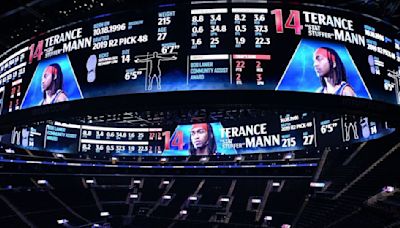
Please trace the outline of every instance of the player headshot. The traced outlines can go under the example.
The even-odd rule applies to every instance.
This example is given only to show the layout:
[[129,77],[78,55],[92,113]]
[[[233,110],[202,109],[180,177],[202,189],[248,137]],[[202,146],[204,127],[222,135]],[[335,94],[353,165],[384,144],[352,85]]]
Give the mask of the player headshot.
[[41,105],[52,104],[65,101],[69,101],[67,96],[63,90],[63,74],[61,70],[61,68],[59,64],[55,63],[50,65],[46,67],[43,73],[41,83],[41,89],[43,94],[43,98],[40,104]]
[[340,57],[335,50],[327,47],[321,47],[316,49],[313,56],[314,63],[314,67],[315,71],[321,82],[321,86],[317,92],[326,94],[330,94],[346,96],[357,96],[354,90],[351,86],[347,81],[346,72],[344,65]]
[[210,124],[206,123],[201,123],[197,124],[193,124],[190,133],[190,146],[189,151],[191,155],[212,155],[216,154],[216,142],[212,127]]

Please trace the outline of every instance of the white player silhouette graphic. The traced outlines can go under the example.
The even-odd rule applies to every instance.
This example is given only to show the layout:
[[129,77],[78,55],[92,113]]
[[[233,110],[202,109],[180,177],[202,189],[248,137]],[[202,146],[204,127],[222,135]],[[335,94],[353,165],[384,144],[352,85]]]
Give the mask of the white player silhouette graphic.
[[[157,52],[153,52],[152,56],[148,54],[147,55],[135,56],[135,58],[134,62],[137,63],[146,63],[146,90],[152,90],[152,87],[154,78],[156,79],[157,87],[158,90],[161,90],[161,78],[162,72],[160,66],[161,61],[166,61],[175,60],[178,58],[174,55],[169,57],[164,57],[168,54],[161,54]],[[171,53],[167,55],[176,54],[178,53],[176,53]]]

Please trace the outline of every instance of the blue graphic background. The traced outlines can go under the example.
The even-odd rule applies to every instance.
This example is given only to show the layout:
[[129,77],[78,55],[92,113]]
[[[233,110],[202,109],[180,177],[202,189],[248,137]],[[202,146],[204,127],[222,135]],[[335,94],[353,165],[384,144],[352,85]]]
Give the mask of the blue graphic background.
[[67,54],[65,54],[56,57],[44,60],[39,63],[33,76],[24,99],[22,102],[21,109],[24,109],[36,106],[40,106],[40,104],[43,98],[43,93],[41,90],[41,82],[43,73],[46,67],[51,64],[56,63],[60,65],[63,75],[63,89],[68,98],[69,101],[74,100],[82,99],[83,98],[78,84],[70,61]]
[[303,39],[300,43],[290,62],[286,71],[282,77],[280,84],[277,85],[276,90],[294,91],[305,92],[319,93],[318,89],[321,87],[320,80],[314,69],[314,64],[313,55],[316,49],[320,47],[328,47],[334,49],[340,57],[345,67],[347,76],[347,81],[355,91],[357,97],[371,99],[370,95],[362,80],[361,76],[354,63],[348,51],[344,45],[326,42]]

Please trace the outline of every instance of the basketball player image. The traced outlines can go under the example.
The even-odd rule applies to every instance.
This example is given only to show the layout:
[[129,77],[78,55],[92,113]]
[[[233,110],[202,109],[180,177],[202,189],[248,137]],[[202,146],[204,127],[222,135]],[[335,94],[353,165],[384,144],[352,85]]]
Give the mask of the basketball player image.
[[[150,55],[144,56],[135,56],[138,57],[133,61],[136,63],[146,63],[147,72],[146,79],[147,86],[146,90],[152,90],[153,80],[156,79],[157,89],[161,91],[161,78],[162,72],[160,66],[160,62],[162,61],[166,61],[175,60],[178,58],[175,56],[169,57],[165,57],[160,54],[156,52],[153,52],[153,54],[149,56]],[[147,63],[149,63],[149,66],[147,66]],[[139,57],[145,57],[143,58],[138,58]]]
[[61,70],[61,68],[59,64],[55,63],[50,65],[46,67],[42,76],[41,85],[41,89],[43,94],[43,98],[41,102],[40,101],[40,105],[44,105],[57,103],[59,102],[68,101],[68,97],[67,96],[63,90],[63,74]]
[[355,97],[357,96],[354,90],[351,86],[347,81],[347,78],[345,68],[341,59],[335,50],[327,47],[319,47],[314,53],[314,68],[316,73],[319,78],[321,83],[321,87],[316,92],[327,94],[331,94],[345,96],[351,96]]
[[189,151],[190,155],[215,155],[216,153],[216,143],[212,127],[210,124],[206,123],[201,123],[197,124],[193,124],[190,133],[190,146]]

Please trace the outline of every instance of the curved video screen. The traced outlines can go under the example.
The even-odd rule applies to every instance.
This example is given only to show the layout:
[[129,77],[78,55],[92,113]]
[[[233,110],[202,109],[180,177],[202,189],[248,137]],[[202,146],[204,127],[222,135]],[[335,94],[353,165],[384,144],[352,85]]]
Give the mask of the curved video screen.
[[16,127],[11,133],[3,135],[0,139],[2,143],[27,149],[61,153],[74,153],[90,155],[135,156],[153,156],[228,155],[279,152],[339,146],[376,139],[392,133],[394,129],[389,126],[387,122],[364,116],[342,115],[329,115],[325,113],[290,112],[292,113],[267,112],[258,118],[247,118],[235,121],[221,120],[217,122],[183,124],[155,127],[119,127],[84,125],[50,121],[22,127]]
[[396,29],[373,18],[342,10],[310,5],[294,5],[231,0],[233,1],[188,1],[184,3],[169,2],[112,14],[102,15],[49,31],[18,45],[0,57],[0,108],[3,114],[27,108],[81,99],[124,94],[200,90],[253,90],[294,91],[357,97],[395,104],[400,104],[399,85],[400,42]]

